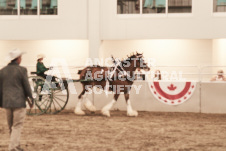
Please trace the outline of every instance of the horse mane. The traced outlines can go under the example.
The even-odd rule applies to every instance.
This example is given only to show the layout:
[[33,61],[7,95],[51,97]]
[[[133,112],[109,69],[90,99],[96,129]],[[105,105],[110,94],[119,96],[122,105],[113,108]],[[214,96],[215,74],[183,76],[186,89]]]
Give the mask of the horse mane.
[[121,64],[122,66],[126,64],[126,62],[130,61],[129,62],[133,59],[131,58],[137,58],[137,56],[141,55],[143,55],[137,52],[135,53],[134,53],[129,56],[127,56],[128,58],[127,59],[123,59],[121,60]]

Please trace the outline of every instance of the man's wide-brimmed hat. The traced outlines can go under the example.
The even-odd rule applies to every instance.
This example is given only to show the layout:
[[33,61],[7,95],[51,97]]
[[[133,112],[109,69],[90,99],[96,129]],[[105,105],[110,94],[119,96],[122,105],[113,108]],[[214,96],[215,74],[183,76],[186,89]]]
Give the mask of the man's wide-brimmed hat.
[[17,48],[16,48],[12,50],[11,50],[8,55],[6,59],[7,61],[11,61],[23,55],[24,54],[26,53]]
[[38,60],[42,58],[45,58],[45,55],[41,54],[40,53],[37,57]]

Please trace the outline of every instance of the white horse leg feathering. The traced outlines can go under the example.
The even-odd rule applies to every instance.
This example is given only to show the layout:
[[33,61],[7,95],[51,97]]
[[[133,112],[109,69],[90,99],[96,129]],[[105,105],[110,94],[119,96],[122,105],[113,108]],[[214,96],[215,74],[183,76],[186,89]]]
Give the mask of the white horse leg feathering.
[[138,116],[138,112],[132,109],[132,108],[130,100],[127,100],[127,116],[136,116],[134,117]]
[[[95,112],[96,110],[96,108],[93,104],[87,97],[88,97],[87,94],[89,92],[85,93],[85,97],[84,95],[85,100],[85,104],[84,105],[86,109],[92,112]],[[92,89],[90,88],[87,90],[90,92],[92,92]]]
[[106,116],[110,117],[110,110],[112,107],[116,102],[117,101],[113,99],[112,101],[105,106],[103,108],[101,111],[102,114]]
[[[82,102],[85,98],[85,104],[84,105],[86,109],[92,112],[95,112],[96,110],[95,106],[93,105],[91,101],[87,98],[87,93],[89,92],[85,92],[85,94],[81,97],[83,98],[79,99],[74,112],[76,113],[74,114],[81,115],[85,115],[85,113],[82,109]],[[92,91],[90,88],[89,91]]]
[[108,79],[106,82],[106,85],[104,89],[105,94],[108,98],[108,94],[110,85]]
[[86,109],[92,112],[95,112],[96,110],[96,108],[91,101],[87,98],[86,99],[85,105],[84,103]]
[[85,113],[82,109],[82,105],[83,95],[80,100],[79,98],[78,101],[78,102],[75,108],[74,113],[78,115],[85,115]]

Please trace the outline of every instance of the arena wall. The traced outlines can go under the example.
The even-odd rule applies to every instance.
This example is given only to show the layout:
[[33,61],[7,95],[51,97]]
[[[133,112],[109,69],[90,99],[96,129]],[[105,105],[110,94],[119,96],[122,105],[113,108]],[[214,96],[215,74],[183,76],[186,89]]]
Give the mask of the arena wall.
[[[179,105],[168,105],[164,104],[156,99],[150,91],[148,82],[139,81],[135,81],[134,85],[142,85],[138,95],[133,87],[130,94],[130,98],[132,106],[135,110],[141,111],[162,112],[178,112],[211,113],[226,113],[226,104],[225,100],[226,96],[225,91],[226,87],[226,83],[220,82],[196,82],[196,88],[193,94],[190,99],[183,103]],[[97,89],[97,92],[102,92],[99,94],[91,94],[87,95],[89,99],[93,102],[97,109],[100,110],[108,103],[113,99],[113,94],[106,95],[103,91]],[[68,105],[67,104],[66,109],[74,109],[75,106],[78,100],[78,95],[82,90],[82,87],[80,83],[75,83],[75,87],[77,92],[77,94],[70,94],[70,97]],[[121,94],[117,102],[113,107],[112,110],[121,110],[126,111],[126,104],[123,93]]]
[[226,95],[225,91],[226,87],[226,83],[218,82],[204,82],[202,83],[201,84],[201,92],[200,96],[201,100],[201,112],[204,113],[226,113]]

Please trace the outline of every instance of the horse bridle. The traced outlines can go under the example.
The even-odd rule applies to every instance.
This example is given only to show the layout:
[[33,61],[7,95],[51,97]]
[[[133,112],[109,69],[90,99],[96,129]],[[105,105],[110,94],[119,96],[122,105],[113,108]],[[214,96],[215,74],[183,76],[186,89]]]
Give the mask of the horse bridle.
[[[120,73],[123,75],[125,75],[130,78],[132,78],[123,67],[122,65],[121,67],[121,61],[119,59],[117,60],[114,59],[112,55],[112,58],[114,63],[113,68],[114,66],[114,70],[109,73],[110,77],[110,80],[114,74],[117,69],[119,72]],[[141,58],[144,56],[141,54],[137,56],[135,57],[137,58]]]

